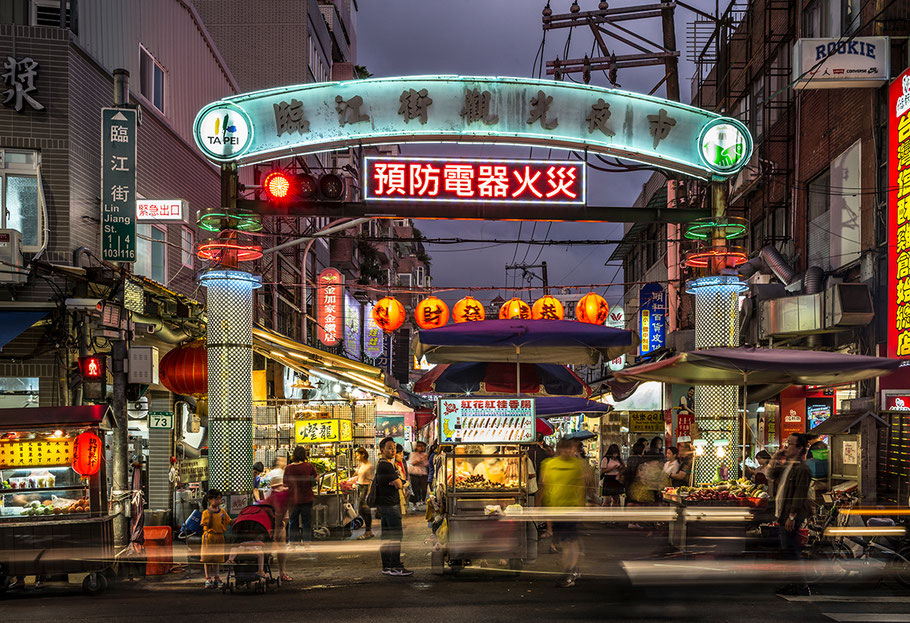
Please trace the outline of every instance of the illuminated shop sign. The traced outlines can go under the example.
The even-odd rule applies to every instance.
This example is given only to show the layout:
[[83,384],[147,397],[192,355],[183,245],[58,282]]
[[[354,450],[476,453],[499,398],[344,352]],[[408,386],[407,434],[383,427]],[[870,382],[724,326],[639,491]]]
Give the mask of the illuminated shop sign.
[[910,69],[903,72],[889,87],[888,121],[889,125],[888,159],[889,183],[889,242],[888,246],[889,262],[888,272],[891,285],[889,289],[888,342],[889,357],[910,358]]
[[[540,146],[618,157],[705,179],[722,179],[733,175],[747,163],[752,151],[752,139],[744,125],[737,120],[691,106],[646,95],[588,85],[521,78],[440,76],[378,78],[283,87],[232,96],[205,106],[197,115],[193,128],[197,147],[214,161],[236,161],[241,165],[324,151],[388,143],[441,142]],[[546,169],[539,181],[547,188]]]
[[793,48],[793,89],[852,88],[881,86],[887,81],[890,67],[889,53],[890,46],[888,37],[853,37],[848,40],[841,38],[804,38],[797,41]]
[[504,399],[440,399],[438,409],[440,424],[441,440],[445,442],[458,443],[480,443],[484,444],[505,443],[530,443],[534,441],[536,432],[536,421],[535,400],[530,398]]
[[318,419],[314,420],[295,420],[295,443],[317,443],[348,442],[352,440],[352,424],[350,420],[328,419]]
[[[60,439],[29,440],[21,441],[0,441],[0,469],[22,467],[49,467],[70,465],[73,460],[73,439],[68,438]],[[28,484],[19,488],[37,488],[39,484]]]
[[343,285],[344,279],[341,273],[335,268],[327,268],[318,275],[317,282],[317,337],[325,346],[335,346],[340,342],[343,329],[344,310],[343,295]]
[[364,198],[369,201],[443,201],[495,203],[542,203],[585,204],[585,164],[576,161],[496,160],[418,158],[364,157]]
[[645,355],[665,346],[666,328],[666,296],[664,288],[660,284],[652,283],[641,287],[639,297],[639,304],[640,354]]
[[186,201],[177,199],[169,200],[156,200],[138,199],[136,203],[137,222],[150,223],[183,223],[187,214]]

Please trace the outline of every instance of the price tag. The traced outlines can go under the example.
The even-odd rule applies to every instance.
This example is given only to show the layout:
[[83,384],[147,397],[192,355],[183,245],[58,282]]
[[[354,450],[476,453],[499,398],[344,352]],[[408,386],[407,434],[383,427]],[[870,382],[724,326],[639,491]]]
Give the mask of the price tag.
[[149,429],[174,429],[174,412],[151,412],[150,410],[148,417],[148,425]]

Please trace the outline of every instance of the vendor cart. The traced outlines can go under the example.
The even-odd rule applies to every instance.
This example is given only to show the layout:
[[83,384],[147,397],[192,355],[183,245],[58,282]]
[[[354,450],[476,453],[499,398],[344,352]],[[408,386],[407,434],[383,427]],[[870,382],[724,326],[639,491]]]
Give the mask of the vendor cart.
[[315,467],[318,475],[314,494],[313,511],[313,533],[315,538],[327,538],[331,536],[349,536],[352,522],[359,516],[354,506],[356,490],[349,480],[353,475],[353,440],[351,419],[336,415],[332,417],[304,418],[295,420],[295,439],[298,444],[307,446],[310,461]]
[[112,566],[114,557],[112,519],[108,505],[103,435],[112,425],[110,407],[104,405],[48,408],[0,409],[0,590],[5,590],[12,579],[18,576],[53,576],[77,574],[86,593],[97,594],[108,586],[106,575]]
[[445,528],[439,534],[439,546],[433,551],[431,559],[433,572],[440,575],[449,570],[455,572],[479,559],[508,560],[510,569],[519,570],[527,562],[535,560],[537,552],[537,530],[534,523],[506,517],[505,512],[528,504],[528,462],[525,444],[533,441],[536,429],[533,399],[522,398],[517,400],[503,401],[493,399],[477,400],[441,399],[439,409],[440,435],[444,453],[439,481],[444,485]]
[[736,497],[726,495],[726,491],[719,491],[710,486],[681,492],[677,489],[669,488],[662,493],[662,500],[676,510],[675,518],[669,522],[668,538],[670,545],[682,552],[689,553],[690,543],[702,538],[710,539],[712,555],[724,554],[739,555],[747,549],[747,532],[758,525],[767,515],[768,497]]

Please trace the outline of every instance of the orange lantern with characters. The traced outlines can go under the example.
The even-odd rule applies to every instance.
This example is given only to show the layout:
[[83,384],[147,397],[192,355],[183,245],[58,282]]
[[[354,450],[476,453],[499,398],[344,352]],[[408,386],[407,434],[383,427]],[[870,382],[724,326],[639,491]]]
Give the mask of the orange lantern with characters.
[[394,331],[401,327],[406,317],[404,306],[397,299],[390,297],[386,297],[376,302],[373,308],[372,315],[373,319],[376,323],[383,331],[388,332]]
[[602,325],[606,322],[608,315],[609,307],[605,299],[594,292],[590,292],[580,299],[576,305],[576,318],[578,321],[592,324]]
[[86,431],[77,436],[73,443],[73,454],[72,469],[82,476],[86,477],[95,475],[100,469],[104,451],[103,442],[94,432]]
[[483,305],[475,298],[471,296],[466,296],[457,302],[453,309],[452,316],[455,323],[480,321],[485,319],[485,310]]
[[536,301],[532,307],[532,318],[536,320],[542,319],[555,320],[560,320],[564,318],[565,313],[563,304],[556,298],[549,295],[545,295]]
[[431,329],[444,326],[448,321],[450,314],[449,309],[444,301],[435,296],[431,296],[418,303],[415,309],[415,320],[419,327],[423,329]]
[[531,319],[531,307],[519,298],[515,297],[503,304],[498,315],[500,319]]

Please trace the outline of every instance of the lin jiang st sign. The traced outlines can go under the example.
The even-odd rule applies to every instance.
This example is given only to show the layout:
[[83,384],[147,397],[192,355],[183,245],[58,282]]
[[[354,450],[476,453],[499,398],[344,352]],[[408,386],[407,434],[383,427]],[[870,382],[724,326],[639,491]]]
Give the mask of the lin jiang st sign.
[[736,120],[683,104],[639,94],[586,85],[520,78],[426,76],[385,78],[300,85],[237,95],[212,103],[201,110],[193,124],[196,144],[209,159],[246,165],[283,157],[367,145],[425,142],[447,142],[527,145],[589,152],[625,158],[706,180],[720,180],[739,172],[752,154],[752,140],[746,127]]

